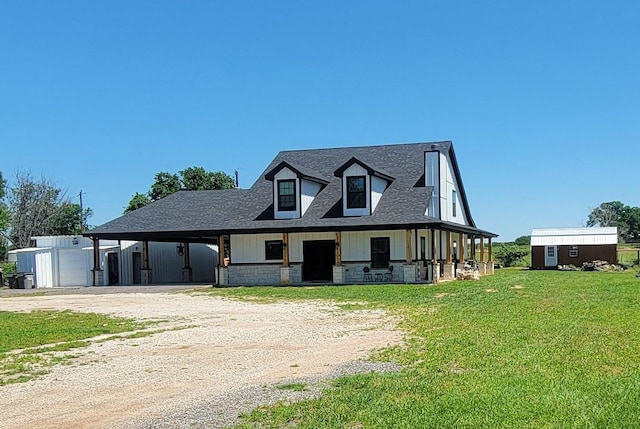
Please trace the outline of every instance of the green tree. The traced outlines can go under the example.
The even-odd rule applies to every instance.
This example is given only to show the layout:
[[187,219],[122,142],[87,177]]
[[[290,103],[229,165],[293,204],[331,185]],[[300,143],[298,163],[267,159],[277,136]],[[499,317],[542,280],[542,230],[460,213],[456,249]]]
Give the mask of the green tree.
[[171,174],[167,172],[160,172],[155,175],[155,179],[148,194],[149,200],[152,202],[163,198],[176,192],[182,188],[180,179],[177,174]]
[[517,245],[522,246],[529,246],[531,242],[531,236],[529,235],[525,236],[521,236],[515,239],[514,243]]
[[496,259],[505,267],[510,267],[519,262],[529,253],[528,251],[515,244],[511,243],[504,243],[496,246],[495,255]]
[[155,178],[150,190],[147,194],[135,193],[127,206],[124,210],[124,214],[130,212],[167,196],[179,190],[213,190],[230,189],[235,187],[235,181],[232,177],[225,173],[220,171],[213,172],[207,171],[202,167],[189,167],[176,174],[165,172],[160,172],[155,175]]
[[10,223],[10,213],[7,206],[4,201],[6,193],[6,181],[3,177],[1,170],[0,172],[0,261],[5,261],[7,257],[8,243],[6,238],[6,231],[8,230]]
[[603,203],[592,210],[588,217],[587,226],[618,227],[618,235],[624,240],[640,237],[640,208],[626,205],[619,201],[612,201]]
[[82,233],[85,225],[87,224],[87,219],[92,216],[93,212],[92,209],[88,208],[83,210],[78,204],[67,201],[61,203],[56,211],[49,220],[47,227],[47,234],[54,235],[74,235]]

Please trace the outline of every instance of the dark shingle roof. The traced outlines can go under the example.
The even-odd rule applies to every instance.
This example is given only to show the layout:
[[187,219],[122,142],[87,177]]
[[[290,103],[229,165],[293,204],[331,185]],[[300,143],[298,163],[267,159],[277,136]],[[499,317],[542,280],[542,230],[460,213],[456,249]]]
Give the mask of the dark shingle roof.
[[[214,237],[219,234],[308,230],[318,231],[412,227],[432,225],[471,232],[478,232],[495,235],[476,229],[470,213],[452,147],[451,142],[438,142],[391,145],[291,151],[280,152],[250,189],[238,189],[218,191],[181,191],[89,231],[84,235],[107,238],[128,238],[161,237],[165,239]],[[424,186],[424,152],[432,150],[449,152],[459,180],[459,190],[470,227],[450,225],[424,215],[433,188]],[[393,178],[373,214],[369,216],[349,217],[342,216],[342,202],[341,179],[333,173],[353,159],[389,178]],[[284,166],[293,167],[297,172],[326,184],[315,198],[302,218],[276,221],[273,214],[273,174]]]

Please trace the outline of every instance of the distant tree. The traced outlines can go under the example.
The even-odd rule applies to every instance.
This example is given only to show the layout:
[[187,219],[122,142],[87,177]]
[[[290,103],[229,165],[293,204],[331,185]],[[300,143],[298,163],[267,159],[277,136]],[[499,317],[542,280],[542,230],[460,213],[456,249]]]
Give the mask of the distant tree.
[[514,243],[517,245],[522,246],[529,246],[531,242],[531,236],[529,235],[525,236],[521,236],[515,239]]
[[124,210],[124,214],[130,212],[167,196],[179,190],[210,190],[231,189],[235,187],[235,181],[232,177],[225,173],[220,171],[214,172],[207,171],[201,167],[190,167],[180,171],[177,175],[166,172],[160,172],[155,175],[155,179],[150,190],[147,194],[136,193],[132,198],[127,206]]
[[588,217],[587,226],[590,227],[596,226],[607,227],[612,227],[614,226],[618,228],[618,235],[624,240],[635,238],[640,238],[640,208],[628,206],[619,201],[612,201],[603,203],[592,210]]
[[145,206],[151,202],[150,198],[145,194],[136,193],[129,202],[128,206],[124,210],[124,214],[138,209]]
[[510,267],[519,262],[529,253],[528,251],[523,249],[519,246],[515,244],[509,243],[504,243],[496,247],[495,254],[496,259],[505,267]]
[[180,179],[177,174],[171,174],[167,172],[160,172],[155,175],[155,179],[148,194],[149,200],[152,202],[163,198],[176,192],[182,188]]
[[37,179],[27,172],[21,171],[16,173],[15,182],[10,188],[5,198],[9,216],[8,225],[3,225],[0,233],[14,248],[21,248],[28,247],[31,242],[31,237],[40,235],[75,234],[81,232],[83,224],[93,212],[88,208],[82,213],[79,205],[70,202],[63,191],[49,179],[45,177]]
[[93,215],[92,209],[88,208],[83,210],[78,204],[65,201],[60,204],[56,212],[51,217],[48,223],[47,230],[47,234],[54,235],[74,235],[82,233],[85,225],[87,225],[87,219]]
[[5,234],[9,227],[10,223],[10,213],[8,208],[4,201],[6,193],[6,181],[3,177],[1,170],[0,172],[0,261],[5,261],[7,257],[8,246],[8,242],[6,238],[5,239]]

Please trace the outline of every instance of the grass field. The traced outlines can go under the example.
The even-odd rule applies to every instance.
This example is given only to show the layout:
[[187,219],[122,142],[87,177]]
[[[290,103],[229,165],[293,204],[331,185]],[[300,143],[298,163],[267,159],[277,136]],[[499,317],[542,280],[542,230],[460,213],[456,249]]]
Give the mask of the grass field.
[[132,320],[88,313],[76,313],[68,311],[54,311],[14,312],[0,311],[0,386],[7,384],[27,381],[48,372],[48,368],[67,360],[74,355],[63,353],[73,349],[88,345],[87,339],[101,335],[121,333],[141,328],[147,326]]
[[261,408],[244,417],[241,428],[479,428],[640,428],[640,279],[635,278],[635,272],[615,273],[502,270],[477,282],[457,282],[435,286],[391,285],[300,288],[264,287],[217,289],[212,292],[219,295],[257,299],[330,299],[344,302],[347,308],[357,302],[373,307],[384,308],[401,317],[401,326],[407,333],[407,346],[384,351],[378,358],[398,361],[406,367],[399,373],[351,376],[340,379],[318,399]]

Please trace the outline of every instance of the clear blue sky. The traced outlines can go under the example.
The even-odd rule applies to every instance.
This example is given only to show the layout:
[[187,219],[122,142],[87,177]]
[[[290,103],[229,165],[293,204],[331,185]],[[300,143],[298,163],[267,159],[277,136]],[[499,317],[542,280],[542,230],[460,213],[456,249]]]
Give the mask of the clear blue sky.
[[499,234],[502,241],[529,234],[532,227],[582,226],[591,208],[611,199],[640,207],[639,179],[640,129],[640,1],[537,1],[533,2],[497,1],[157,1],[55,1],[3,0],[0,7],[0,170],[10,181],[18,169],[49,177],[73,196],[84,190],[84,203],[95,211],[90,224],[101,224],[119,216],[134,192],[147,192],[157,171],[175,172],[190,166],[240,173],[240,187],[250,187],[279,150],[446,140],[453,141],[476,225]]

